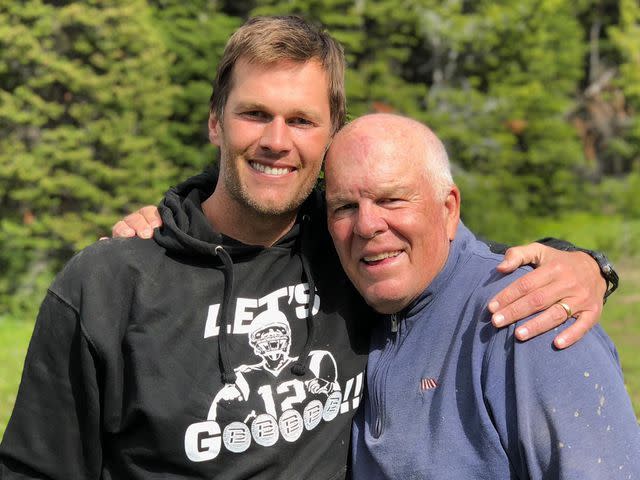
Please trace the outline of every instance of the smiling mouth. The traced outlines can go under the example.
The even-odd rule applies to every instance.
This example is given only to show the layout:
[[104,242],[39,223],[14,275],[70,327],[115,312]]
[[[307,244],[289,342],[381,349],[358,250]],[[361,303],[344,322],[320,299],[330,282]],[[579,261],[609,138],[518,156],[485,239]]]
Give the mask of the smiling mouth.
[[251,168],[261,173],[274,176],[282,176],[287,174],[293,171],[295,169],[288,167],[272,167],[253,161],[248,163],[250,164]]
[[400,255],[402,253],[401,249],[396,251],[384,252],[373,256],[369,256],[363,257],[362,261],[369,265],[378,263],[388,258],[394,258]]

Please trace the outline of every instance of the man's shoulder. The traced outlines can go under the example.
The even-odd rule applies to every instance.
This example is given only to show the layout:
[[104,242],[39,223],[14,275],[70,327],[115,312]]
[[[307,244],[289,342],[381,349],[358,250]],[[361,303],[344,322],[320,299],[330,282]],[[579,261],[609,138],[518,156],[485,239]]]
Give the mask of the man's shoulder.
[[504,254],[494,252],[487,243],[477,238],[475,234],[462,223],[458,228],[453,248],[458,262],[455,268],[455,281],[449,284],[450,289],[454,284],[465,283],[465,292],[473,292],[473,295],[484,296],[492,296],[503,288],[533,269],[529,266],[521,267],[510,273],[505,274],[498,271],[497,267],[504,259]]
[[500,291],[521,277],[532,271],[532,266],[522,266],[509,273],[502,273],[497,270],[497,266],[501,263],[504,258],[503,254],[492,252],[487,245],[477,239],[469,252],[467,260],[458,273],[458,276],[464,278],[466,282],[475,282],[475,287],[472,291],[472,295],[480,302],[484,301],[487,302]]
[[[486,356],[492,356],[492,351],[497,350],[503,353],[516,341],[514,334],[516,326],[523,322],[498,329],[491,322],[491,313],[488,309],[488,303],[496,294],[527,273],[531,271],[531,267],[521,267],[510,273],[498,272],[497,267],[505,256],[490,251],[489,247],[477,240],[477,244],[469,245],[464,261],[460,263],[454,276],[446,287],[448,292],[447,299],[455,299],[452,312],[458,318],[459,328],[467,334],[469,340],[473,339],[477,353]],[[462,307],[462,313],[458,310]]]
[[504,328],[495,328],[490,322],[491,315],[486,307],[490,299],[506,287],[533,270],[532,266],[522,266],[509,273],[502,273],[495,269],[505,256],[491,251],[488,247],[481,245],[479,249],[474,250],[463,270],[463,276],[475,278],[476,285],[470,294],[475,306],[482,311],[482,323],[487,323],[477,331],[486,345],[486,354],[499,352],[504,361],[513,361],[512,352],[518,352],[526,362],[536,364],[541,370],[547,370],[549,357],[571,357],[575,359],[583,356],[587,356],[596,349],[608,360],[612,360],[614,365],[618,362],[614,345],[601,327],[597,325],[575,346],[566,350],[559,350],[554,347],[553,341],[560,331],[564,330],[574,323],[576,319],[569,319],[561,325],[524,342],[518,341],[515,337],[515,329],[540,314],[536,313]]
[[122,285],[126,285],[134,281],[138,273],[152,265],[164,255],[164,250],[152,240],[114,238],[98,241],[86,247],[74,255],[57,275],[49,290],[69,303],[75,304],[74,298],[79,297],[83,291],[100,289],[103,285],[116,283]]
[[90,272],[112,268],[119,268],[128,265],[143,264],[153,257],[164,254],[164,249],[152,240],[144,240],[136,237],[134,238],[112,238],[98,241],[86,247],[74,255],[65,266],[65,270],[71,271],[75,275],[80,275],[85,272]]

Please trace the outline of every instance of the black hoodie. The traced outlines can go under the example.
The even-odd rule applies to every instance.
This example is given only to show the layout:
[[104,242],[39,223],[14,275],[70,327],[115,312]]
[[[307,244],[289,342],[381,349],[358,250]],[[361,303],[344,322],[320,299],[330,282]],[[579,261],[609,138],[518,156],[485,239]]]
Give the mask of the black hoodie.
[[200,175],[169,192],[160,206],[164,227],[155,233],[155,241],[116,239],[99,242],[76,255],[54,281],[41,307],[28,354],[15,408],[0,448],[0,478],[111,479],[243,478],[330,479],[344,477],[352,415],[360,403],[369,332],[374,314],[367,309],[344,276],[327,233],[321,194],[315,190],[301,209],[293,229],[271,248],[247,245],[213,231],[200,206],[215,184],[215,176]]

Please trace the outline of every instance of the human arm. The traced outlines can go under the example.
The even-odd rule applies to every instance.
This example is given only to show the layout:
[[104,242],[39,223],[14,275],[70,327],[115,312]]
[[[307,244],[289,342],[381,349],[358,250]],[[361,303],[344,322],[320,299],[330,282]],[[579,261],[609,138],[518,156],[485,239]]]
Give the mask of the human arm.
[[[512,284],[493,298],[488,307],[493,314],[494,325],[502,327],[542,310],[542,314],[518,328],[517,336],[522,341],[546,331],[553,329],[567,319],[567,313],[557,302],[566,302],[577,316],[578,320],[571,329],[562,332],[556,339],[556,347],[564,348],[576,342],[597,322],[602,311],[602,301],[606,286],[596,262],[587,254],[580,252],[567,252],[536,243],[530,245],[509,249],[500,270],[504,273],[511,271],[523,264],[531,264],[537,266],[535,270]],[[146,206],[121,220],[113,227],[113,235],[128,237],[136,235],[146,238],[155,226],[161,223],[156,207]]]
[[[591,479],[636,478],[640,475],[640,431],[623,380],[617,354],[610,340],[598,325],[570,350],[556,350],[552,344],[553,334],[547,333],[523,343],[514,340],[512,326],[498,333],[488,358],[486,372],[487,380],[483,388],[502,444],[519,478],[555,478],[587,480]],[[559,328],[568,328],[571,321]]]
[[497,294],[488,304],[494,325],[502,327],[541,310],[542,313],[516,330],[516,335],[519,340],[526,340],[562,324],[567,318],[567,312],[558,302],[562,302],[569,306],[577,321],[569,328],[557,335],[554,342],[557,348],[565,348],[576,342],[591,328],[596,324],[601,314],[606,291],[609,286],[604,277],[605,272],[591,256],[583,251],[563,251],[572,249],[580,250],[568,243],[551,239],[546,239],[554,248],[537,243],[508,249],[505,255],[505,259],[498,268],[503,273],[511,272],[520,265],[530,264],[536,266],[533,271],[517,280]]
[[23,374],[14,409],[0,446],[0,478],[6,480],[30,478],[65,479],[80,478],[85,479],[100,478],[102,455],[100,436],[100,404],[97,383],[97,367],[89,344],[83,335],[76,311],[58,296],[49,291],[41,307],[25,362]]

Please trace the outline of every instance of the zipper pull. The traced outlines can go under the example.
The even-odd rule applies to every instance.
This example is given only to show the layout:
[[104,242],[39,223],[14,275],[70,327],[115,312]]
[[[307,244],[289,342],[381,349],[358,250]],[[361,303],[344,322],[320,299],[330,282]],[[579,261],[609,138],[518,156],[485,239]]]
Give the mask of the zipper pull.
[[397,315],[395,314],[391,314],[391,332],[393,333],[397,333],[398,331],[398,322]]

